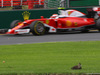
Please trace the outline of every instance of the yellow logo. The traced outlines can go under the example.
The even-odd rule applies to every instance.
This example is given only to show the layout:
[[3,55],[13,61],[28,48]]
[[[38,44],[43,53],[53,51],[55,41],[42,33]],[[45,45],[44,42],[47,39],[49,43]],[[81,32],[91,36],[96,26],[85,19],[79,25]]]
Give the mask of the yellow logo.
[[66,25],[69,26],[73,25],[72,24],[72,22],[70,21],[66,21]]
[[74,22],[75,27],[79,26],[78,25],[77,22]]
[[28,11],[26,11],[22,13],[24,20],[29,20],[30,14]]
[[68,11],[68,15],[70,16],[74,11]]
[[49,20],[46,20],[46,24],[49,24]]
[[69,15],[72,13],[69,11],[68,14]]

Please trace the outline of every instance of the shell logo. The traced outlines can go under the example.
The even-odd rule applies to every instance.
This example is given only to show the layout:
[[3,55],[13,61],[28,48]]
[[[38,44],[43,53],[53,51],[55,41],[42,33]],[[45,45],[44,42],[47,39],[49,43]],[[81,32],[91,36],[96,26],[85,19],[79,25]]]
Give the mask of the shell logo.
[[49,20],[46,20],[46,24],[49,24]]
[[66,21],[66,25],[69,26],[73,25],[72,24],[72,22],[70,21]]

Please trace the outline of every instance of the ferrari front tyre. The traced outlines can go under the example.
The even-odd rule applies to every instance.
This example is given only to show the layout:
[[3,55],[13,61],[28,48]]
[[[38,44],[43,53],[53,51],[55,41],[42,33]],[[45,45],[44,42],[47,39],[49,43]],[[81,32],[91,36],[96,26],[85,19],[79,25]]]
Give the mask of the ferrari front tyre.
[[17,26],[19,22],[20,23],[22,21],[19,20],[14,20],[10,25],[10,27],[11,29]]
[[40,21],[35,21],[31,23],[30,26],[30,31],[31,31],[33,35],[41,35],[45,34],[45,28],[44,24]]

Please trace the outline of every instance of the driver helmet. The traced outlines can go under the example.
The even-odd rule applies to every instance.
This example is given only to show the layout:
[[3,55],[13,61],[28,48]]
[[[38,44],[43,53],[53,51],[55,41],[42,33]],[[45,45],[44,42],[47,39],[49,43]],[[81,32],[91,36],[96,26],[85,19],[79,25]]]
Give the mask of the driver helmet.
[[49,18],[54,19],[59,16],[58,15],[58,14],[54,14]]

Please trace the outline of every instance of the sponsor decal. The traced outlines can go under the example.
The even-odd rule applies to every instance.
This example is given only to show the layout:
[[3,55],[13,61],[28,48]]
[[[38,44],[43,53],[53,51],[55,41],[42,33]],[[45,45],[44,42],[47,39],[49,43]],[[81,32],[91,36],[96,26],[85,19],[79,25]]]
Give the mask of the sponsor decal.
[[73,25],[72,24],[72,22],[70,21],[66,21],[66,25],[69,26]]
[[52,31],[55,31],[54,27],[53,29],[52,27]]
[[69,11],[68,14],[69,15],[72,13]]
[[70,16],[73,11],[68,11],[68,16]]
[[46,24],[49,24],[49,20],[46,20]]
[[74,26],[77,27],[78,25],[78,23],[76,22],[74,22]]
[[27,11],[25,11],[22,13],[24,20],[29,20],[30,14],[32,14]]
[[18,34],[29,33],[30,31],[30,29],[19,29],[14,31],[18,33]]
[[56,32],[56,29],[54,27],[50,27],[49,33],[50,32]]

